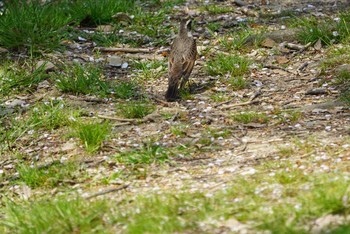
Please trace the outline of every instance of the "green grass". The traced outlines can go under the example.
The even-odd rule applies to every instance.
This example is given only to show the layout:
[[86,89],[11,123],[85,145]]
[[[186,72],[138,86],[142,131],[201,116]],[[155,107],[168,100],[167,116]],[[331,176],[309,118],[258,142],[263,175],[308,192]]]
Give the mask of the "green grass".
[[104,97],[111,93],[111,88],[108,82],[103,79],[103,75],[102,70],[99,66],[93,65],[85,65],[75,64],[73,65],[64,67],[64,72],[55,74],[56,85],[62,92],[74,94],[74,95],[83,94],[98,95],[96,96]]
[[115,97],[121,99],[127,99],[139,96],[138,90],[140,89],[136,83],[137,82],[129,81],[118,82],[113,88],[113,91],[112,91]]
[[165,61],[153,60],[155,61],[135,61],[133,65],[134,68],[138,70],[137,77],[137,79],[146,81],[149,80],[156,80],[158,79],[166,73],[166,69],[167,67]]
[[171,28],[170,24],[166,24],[163,22],[167,22],[167,13],[164,9],[160,9],[156,11],[152,10],[148,11],[141,7],[138,7],[134,12],[135,17],[132,24],[128,27],[131,31],[135,31],[142,35],[149,37],[151,43],[156,46],[163,45],[167,44],[167,39],[171,32]]
[[339,48],[335,46],[329,48],[327,52],[326,57],[321,63],[322,73],[324,76],[331,75],[335,77],[331,82],[341,91],[340,95],[340,99],[346,102],[346,103],[350,103],[350,75],[349,71],[339,66],[350,63],[350,58],[349,54],[350,50],[350,47],[345,45]]
[[232,117],[234,121],[246,124],[254,122],[255,123],[259,123],[264,124],[269,122],[269,118],[266,114],[262,113],[252,112],[241,112],[243,113],[235,114]]
[[111,0],[102,0],[98,1],[92,0],[78,0],[70,4],[69,9],[70,12],[79,23],[83,26],[95,26],[103,24],[111,23],[113,20],[112,16],[119,12],[133,12],[135,5],[135,0],[117,0],[119,1]]
[[51,100],[45,102],[36,104],[31,110],[28,115],[28,124],[33,126],[33,128],[38,129],[43,128],[48,130],[52,130],[57,129],[61,127],[69,125],[71,122],[70,117],[76,117],[80,114],[76,111],[74,111],[69,107],[62,101],[55,100]]
[[220,102],[227,101],[229,98],[226,93],[222,92],[218,92],[216,93],[215,93],[211,95],[210,94],[210,99],[215,102]]
[[150,114],[155,110],[155,106],[153,104],[146,100],[137,100],[135,101],[131,101],[124,103],[120,103],[116,105],[118,114],[126,118],[131,118],[129,119],[138,118],[142,118],[149,114]]
[[79,170],[79,166],[77,164],[69,162],[64,164],[56,163],[44,168],[40,168],[36,166],[31,166],[23,164],[20,164],[16,169],[19,175],[18,179],[14,181],[15,184],[19,184],[23,183],[32,188],[44,187],[49,188],[53,188],[65,183],[65,180],[75,180],[78,175]]
[[208,23],[207,27],[211,32],[215,32],[219,30],[221,28],[221,24],[216,22],[210,22],[212,23]]
[[41,67],[35,68],[35,65],[13,63],[13,64],[6,63],[0,66],[0,97],[8,96],[11,94],[26,91],[32,91],[36,88],[37,84],[49,77],[45,70],[45,63]]
[[250,36],[254,33],[253,32],[251,29],[247,28],[243,28],[243,29],[236,32],[230,33],[228,33],[220,37],[218,41],[221,48],[223,48],[225,51],[230,52],[243,49],[246,48],[246,42],[249,37]]
[[203,11],[207,11],[210,14],[223,14],[228,13],[233,11],[233,9],[232,8],[227,6],[211,5],[206,5],[200,9]]
[[109,209],[106,201],[97,201],[89,202],[73,195],[55,198],[50,197],[46,199],[41,199],[34,202],[25,202],[19,203],[12,201],[6,201],[1,213],[5,213],[0,222],[0,231],[3,233],[19,233],[23,234],[28,233],[91,233],[106,233],[105,227],[107,224],[106,220],[108,216]]
[[274,110],[272,114],[274,114],[273,118],[277,119],[278,123],[283,124],[289,123],[290,124],[296,123],[302,116],[302,113],[298,110],[283,110],[285,111],[280,110],[276,109],[278,110]]
[[321,40],[322,44],[326,45],[330,45],[337,41],[339,41],[336,36],[333,35],[333,32],[332,27],[334,28],[335,27],[335,23],[330,20],[322,21],[321,22],[315,18],[305,18],[303,19],[297,19],[298,23],[302,28],[302,29],[298,35],[298,39],[303,43],[310,43],[308,42],[314,43],[318,40]]
[[[349,195],[349,181],[346,165],[335,165],[337,170],[333,172],[318,172],[312,169],[305,174],[305,169],[295,167],[293,162],[281,160],[262,162],[260,166],[255,167],[256,173],[248,175],[235,175],[231,180],[227,182],[224,190],[213,190],[209,188],[204,191],[186,192],[186,188],[176,190],[176,192],[168,191],[140,194],[136,197],[124,200],[116,205],[116,202],[107,200],[90,202],[81,199],[55,198],[34,201],[29,204],[25,202],[19,203],[6,202],[5,207],[1,212],[0,231],[24,233],[33,232],[38,233],[47,232],[51,230],[56,233],[65,232],[91,230],[93,226],[97,232],[111,233],[117,229],[123,228],[123,233],[200,233],[205,231],[209,233],[222,228],[230,220],[236,220],[246,225],[251,232],[268,231],[272,233],[308,233],[314,225],[314,221],[320,217],[330,214],[348,215],[349,211],[347,204]],[[154,157],[161,149],[149,143],[145,149],[140,149],[136,154],[142,154],[146,152]],[[121,162],[135,164],[142,163],[143,159],[129,159],[126,152],[117,159]],[[332,233],[341,233],[348,229],[348,225],[344,224],[334,228]],[[317,169],[320,165],[313,165],[309,168]],[[330,230],[328,226],[323,231]]]
[[187,125],[179,124],[181,125],[175,125],[170,127],[170,132],[174,135],[178,137],[184,137],[186,134],[186,128],[187,130],[189,126]]
[[110,122],[96,123],[93,122],[89,123],[76,123],[76,126],[74,126],[74,135],[80,139],[88,153],[93,153],[100,149],[102,145],[103,141],[105,141],[108,137],[111,132],[111,127],[109,123]]
[[225,82],[230,85],[230,87],[234,90],[241,90],[247,87],[248,87],[248,83],[246,79],[242,76],[238,76],[234,77],[231,77]]
[[59,47],[60,43],[59,43],[66,26],[71,20],[70,16],[66,14],[65,8],[62,3],[56,2],[41,4],[39,0],[29,1],[20,0],[16,1],[6,1],[6,11],[0,18],[0,46],[11,49],[20,49],[24,48],[29,50],[30,53],[36,52],[40,49],[51,49]]
[[27,113],[23,114],[13,113],[15,114],[8,114],[1,118],[0,119],[0,153],[9,149],[17,146],[16,142],[24,136],[28,135],[29,132],[32,132],[29,137],[38,137],[39,133],[46,130],[50,131],[58,129],[62,127],[70,125],[73,122],[69,119],[76,117],[80,115],[79,110],[74,110],[70,107],[64,102],[59,100],[51,100],[49,101],[39,102],[30,108]]
[[247,59],[243,57],[236,55],[229,55],[219,54],[214,58],[207,63],[207,70],[210,76],[211,75],[218,75],[223,76],[227,74],[234,77],[239,76],[243,76],[249,70],[249,66],[251,62]]
[[166,162],[168,159],[168,153],[166,149],[157,144],[153,142],[148,142],[143,144],[143,146],[139,149],[134,150],[121,153],[117,154],[115,157],[117,161],[117,162],[121,163],[130,164],[146,164],[159,163]]

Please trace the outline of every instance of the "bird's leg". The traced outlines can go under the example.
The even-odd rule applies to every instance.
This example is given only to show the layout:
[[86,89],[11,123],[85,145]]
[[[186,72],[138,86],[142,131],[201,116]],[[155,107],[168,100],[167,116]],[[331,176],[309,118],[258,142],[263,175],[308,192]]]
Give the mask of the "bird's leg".
[[180,89],[183,89],[188,81],[189,81],[189,78],[187,77],[183,77],[183,79],[181,81],[180,85]]

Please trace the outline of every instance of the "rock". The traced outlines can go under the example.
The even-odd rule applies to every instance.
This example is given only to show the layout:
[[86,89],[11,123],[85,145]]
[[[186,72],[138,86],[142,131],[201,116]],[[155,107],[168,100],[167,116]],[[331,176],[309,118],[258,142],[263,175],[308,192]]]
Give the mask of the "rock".
[[124,62],[121,66],[122,69],[126,69],[128,67],[128,63],[126,62]]
[[330,227],[335,227],[344,224],[346,221],[345,217],[338,215],[334,215],[330,214],[319,218],[315,221],[314,225],[311,230],[311,233],[313,234],[326,233],[323,231],[329,230],[332,228]]
[[116,56],[115,55],[108,57],[107,60],[110,66],[117,67],[121,67],[123,63],[122,58],[120,56]]
[[116,20],[118,22],[123,22],[129,24],[132,22],[132,18],[134,17],[132,17],[127,14],[123,12],[118,12],[118,13],[112,16],[112,18]]
[[9,52],[7,49],[0,47],[0,55],[1,53],[5,53]]
[[275,41],[270,38],[266,38],[266,40],[265,38],[261,44],[263,46],[268,48],[272,48],[276,46],[277,45]]
[[47,72],[52,71],[55,69],[55,65],[51,62],[43,60],[40,60],[36,65],[36,69],[43,68],[43,70]]
[[322,48],[322,43],[320,39],[318,39],[316,43],[314,45],[314,49],[318,51],[320,51]]
[[315,89],[307,90],[305,94],[306,95],[319,95],[328,94],[327,90],[324,88],[313,88]]
[[285,64],[289,62],[289,59],[284,56],[276,56],[276,60],[278,64]]
[[49,81],[45,80],[41,82],[40,82],[37,87],[37,89],[47,89],[51,87],[51,85]]
[[22,106],[26,104],[26,102],[22,100],[18,99],[14,99],[12,100],[6,101],[5,104],[8,108],[14,108],[18,106]]
[[224,28],[238,27],[239,26],[239,22],[236,20],[228,20],[224,22],[222,26],[224,27],[222,28]]
[[338,75],[344,72],[346,72],[350,73],[350,64],[344,64],[342,65],[341,65],[335,68],[335,73]]
[[106,33],[113,32],[114,30],[113,26],[109,25],[100,25],[96,27],[96,30],[102,32]]

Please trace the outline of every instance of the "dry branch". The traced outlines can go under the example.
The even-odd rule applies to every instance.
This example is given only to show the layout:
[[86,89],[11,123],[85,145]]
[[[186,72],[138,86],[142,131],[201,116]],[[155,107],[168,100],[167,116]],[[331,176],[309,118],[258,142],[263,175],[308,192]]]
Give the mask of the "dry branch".
[[229,109],[235,107],[248,105],[255,104],[259,102],[258,100],[252,100],[254,101],[250,101],[239,103],[237,103],[229,105],[223,106],[218,109],[223,110]]
[[104,52],[116,52],[133,53],[153,53],[154,51],[153,49],[147,48],[122,48],[108,47],[110,48],[104,47],[96,47],[95,50],[98,50]]
[[98,196],[104,195],[110,193],[119,191],[127,188],[128,186],[129,188],[129,184],[127,185],[125,185],[115,188],[108,189],[103,191],[92,194],[91,195],[86,197],[86,199],[90,199]]
[[141,119],[128,119],[116,117],[110,116],[98,115],[98,117],[104,119],[113,120],[117,121],[122,122],[122,125],[135,124],[139,124],[147,122],[155,122],[156,117],[159,117],[159,113],[156,111],[148,115]]

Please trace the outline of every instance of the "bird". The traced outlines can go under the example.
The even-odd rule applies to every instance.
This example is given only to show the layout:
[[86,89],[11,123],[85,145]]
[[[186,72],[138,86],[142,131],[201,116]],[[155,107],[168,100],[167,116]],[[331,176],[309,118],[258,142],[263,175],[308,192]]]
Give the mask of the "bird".
[[174,101],[178,98],[179,88],[179,82],[180,84],[180,89],[183,89],[186,84],[193,69],[195,62],[197,54],[197,50],[196,41],[192,35],[191,30],[192,20],[189,18],[185,18],[181,20],[178,34],[175,38],[171,46],[168,62],[168,87],[166,92],[165,97],[167,101]]

